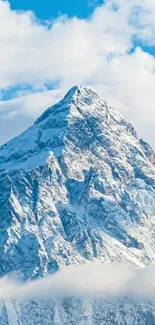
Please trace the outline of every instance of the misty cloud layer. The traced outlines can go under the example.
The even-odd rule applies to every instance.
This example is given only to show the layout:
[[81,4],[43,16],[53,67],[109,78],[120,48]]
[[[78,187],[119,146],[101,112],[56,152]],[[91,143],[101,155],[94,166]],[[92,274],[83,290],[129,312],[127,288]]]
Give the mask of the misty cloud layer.
[[137,269],[131,266],[112,264],[101,264],[89,262],[87,264],[78,266],[71,266],[62,268],[62,270],[53,276],[48,276],[42,279],[23,284],[15,281],[7,277],[0,279],[0,299],[22,299],[41,298],[48,299],[54,297],[80,297],[96,298],[100,297],[106,299],[113,299],[127,297],[132,299],[153,300],[155,299],[155,265],[141,269]]

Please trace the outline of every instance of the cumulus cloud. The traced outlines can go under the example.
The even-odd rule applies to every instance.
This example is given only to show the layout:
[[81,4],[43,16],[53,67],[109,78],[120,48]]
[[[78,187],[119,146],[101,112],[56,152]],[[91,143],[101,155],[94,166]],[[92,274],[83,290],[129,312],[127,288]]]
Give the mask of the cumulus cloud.
[[[118,109],[123,111],[125,116],[135,124],[140,136],[144,137],[155,147],[154,136],[155,109],[154,100],[155,68],[155,57],[144,51],[143,46],[155,46],[155,4],[154,0],[108,0],[102,5],[94,10],[93,15],[87,19],[70,18],[65,15],[52,22],[40,22],[31,11],[23,12],[14,11],[10,9],[9,2],[0,0],[0,47],[1,51],[0,60],[0,90],[23,85],[28,85],[35,89],[46,89],[46,85],[50,82],[57,84],[62,93],[75,84],[91,85],[98,90],[102,96]],[[43,110],[39,107],[45,108],[53,103],[52,93],[44,90],[42,94],[36,93],[36,97],[30,96],[22,98],[21,102],[13,100],[8,103],[0,102],[0,112],[12,119],[12,124],[16,123],[17,133],[20,131],[16,122],[19,114],[26,115],[31,122]],[[8,139],[13,134],[8,133]],[[40,96],[41,102],[46,104],[40,105]],[[8,122],[3,120],[0,124]],[[28,123],[23,124],[23,129]]]
[[43,113],[43,111],[61,99],[65,93],[62,89],[57,89],[55,90],[32,93],[22,96],[16,98],[11,100],[5,101],[0,101],[0,145],[19,134],[25,129],[29,127],[33,122],[36,117]]
[[111,299],[115,299],[127,297],[133,299],[140,299],[149,301],[155,300],[155,286],[154,282],[155,266],[152,266],[141,269],[137,269],[131,266],[114,264],[102,264],[89,262],[84,265],[63,267],[63,269],[54,275],[50,276],[34,281],[23,284],[14,281],[7,277],[0,279],[0,299],[20,299],[43,298],[48,299],[54,297],[82,297]]
[[39,113],[39,114],[43,113],[41,112],[50,105],[52,105],[57,101],[64,95],[64,91],[61,89],[57,89],[55,90],[47,91],[31,93],[24,96],[21,96],[14,99],[13,100],[3,101],[0,102],[0,119],[3,119],[11,117],[17,114],[22,114],[34,117]]

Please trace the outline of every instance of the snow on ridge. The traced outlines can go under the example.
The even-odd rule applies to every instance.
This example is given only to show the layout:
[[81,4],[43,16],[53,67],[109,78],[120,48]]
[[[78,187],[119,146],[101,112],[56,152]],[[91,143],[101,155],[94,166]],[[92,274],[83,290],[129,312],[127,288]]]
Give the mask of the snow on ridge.
[[[96,118],[98,126],[100,122],[100,118],[103,119],[103,127],[110,127],[111,122],[115,121],[115,125],[125,126],[128,131],[132,132],[133,136],[137,136],[131,124],[126,122],[122,116],[108,105],[108,103],[99,96],[98,93],[90,88],[80,86],[76,86],[72,88],[60,102],[45,111],[28,130],[27,130],[7,143],[1,146],[0,151],[0,170],[7,169],[28,169],[36,166],[40,166],[45,163],[48,152],[53,151],[58,156],[60,156],[62,150],[65,146],[64,141],[66,134],[70,132],[70,126],[75,119],[83,124],[83,129],[88,122],[91,128],[89,120],[94,118],[94,123]],[[115,129],[111,131],[115,133]]]

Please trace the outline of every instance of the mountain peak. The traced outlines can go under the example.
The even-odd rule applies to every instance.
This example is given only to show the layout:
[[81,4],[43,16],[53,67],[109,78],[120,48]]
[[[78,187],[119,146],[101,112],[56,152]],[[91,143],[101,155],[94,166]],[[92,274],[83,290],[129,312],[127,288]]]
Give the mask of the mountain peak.
[[[131,142],[133,136],[137,142],[137,135],[131,123],[126,122],[122,115],[109,106],[107,102],[95,91],[91,88],[82,86],[75,86],[70,89],[63,99],[53,106],[47,109],[36,121],[31,127],[20,135],[4,145],[0,149],[0,170],[7,169],[30,168],[44,164],[51,152],[57,157],[61,156],[62,150],[66,150],[66,148],[76,146],[76,150],[96,150],[96,146],[103,146],[106,142],[115,146],[112,139],[117,138],[118,146],[122,145],[120,136],[118,134],[124,135],[124,138]],[[129,146],[127,142],[125,146]]]
[[99,96],[99,94],[91,87],[84,86],[78,85],[76,85],[72,87],[67,93],[64,98],[69,98],[81,96],[94,96],[92,95],[96,96]]
[[72,110],[70,110],[72,107],[73,111],[76,109],[80,102],[84,105],[81,105],[84,107],[86,103],[88,105],[95,101],[98,101],[100,98],[100,101],[104,102],[104,104],[106,104],[106,100],[105,102],[94,89],[90,87],[80,86],[73,86],[66,94],[62,100],[61,100],[55,105],[49,108],[36,120],[35,124],[37,124],[41,122],[45,119],[50,117],[53,113],[55,110],[55,113],[59,111],[60,107],[61,107],[62,110],[66,111],[66,107],[68,107],[68,112]]

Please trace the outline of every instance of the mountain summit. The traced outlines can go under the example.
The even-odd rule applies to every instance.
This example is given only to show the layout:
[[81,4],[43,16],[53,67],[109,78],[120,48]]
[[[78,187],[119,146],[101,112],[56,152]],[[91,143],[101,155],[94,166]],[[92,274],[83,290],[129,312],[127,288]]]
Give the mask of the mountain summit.
[[77,86],[72,88],[60,102],[46,110],[29,129],[0,148],[0,275],[16,271],[20,273],[24,279],[40,277],[48,273],[53,273],[62,265],[82,263],[87,260],[127,262],[133,265],[142,266],[155,261],[155,170],[154,166],[155,156],[149,145],[144,140],[139,140],[132,124],[128,122],[92,89]]

